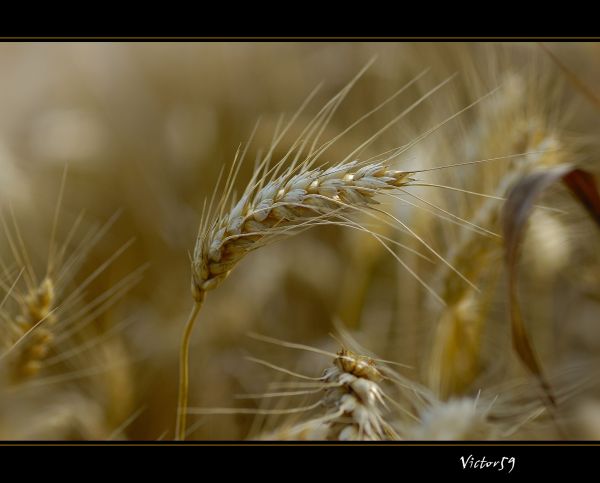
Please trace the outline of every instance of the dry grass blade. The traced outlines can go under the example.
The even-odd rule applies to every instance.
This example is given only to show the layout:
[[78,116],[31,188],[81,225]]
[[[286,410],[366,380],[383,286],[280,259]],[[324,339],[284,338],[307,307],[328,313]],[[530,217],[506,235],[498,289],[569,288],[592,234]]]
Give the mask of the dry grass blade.
[[555,168],[537,172],[525,177],[513,187],[504,206],[502,216],[503,231],[505,239],[505,261],[508,273],[509,308],[510,312],[513,345],[516,352],[523,363],[538,379],[545,393],[552,404],[556,404],[550,387],[543,373],[542,367],[530,341],[526,328],[518,299],[517,288],[517,265],[520,245],[524,237],[527,222],[533,208],[534,202],[543,191],[571,170],[572,166],[562,165]]

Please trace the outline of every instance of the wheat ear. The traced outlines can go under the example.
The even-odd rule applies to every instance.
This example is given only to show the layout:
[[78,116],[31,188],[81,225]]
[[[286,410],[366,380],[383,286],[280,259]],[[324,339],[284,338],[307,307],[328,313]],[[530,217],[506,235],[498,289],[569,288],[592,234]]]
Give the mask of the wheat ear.
[[[282,440],[287,439],[362,440],[378,440],[399,439],[398,435],[386,420],[385,413],[388,408],[384,400],[386,396],[380,384],[385,378],[373,359],[365,356],[358,355],[343,347],[337,354],[333,366],[327,368],[319,379],[322,386],[319,390],[325,393],[316,407],[325,409],[322,413],[293,426],[284,426],[269,434],[263,435],[259,439]],[[293,392],[287,393],[283,392],[282,396],[295,394]],[[304,393],[314,392],[309,390]]]
[[[21,304],[21,313],[16,318],[16,323],[20,337],[31,331],[31,336],[26,340],[14,364],[10,380],[15,383],[35,376],[41,368],[42,361],[48,354],[54,336],[49,328],[56,323],[55,306],[54,286],[50,278],[45,278],[38,287],[33,289],[23,297]],[[37,327],[43,322],[46,327]]]
[[383,163],[370,164],[356,169],[358,162],[351,162],[327,169],[315,169],[295,174],[291,172],[271,181],[261,189],[246,193],[229,213],[215,221],[206,232],[198,238],[194,253],[192,290],[196,301],[202,301],[206,292],[217,287],[246,254],[284,235],[292,235],[313,225],[321,224],[325,220],[341,218],[348,209],[367,206],[374,203],[373,195],[407,185],[410,173],[390,169]]
[[312,404],[298,407],[283,408],[190,408],[189,414],[248,414],[276,416],[281,415],[294,415],[311,413],[311,416],[296,424],[285,424],[272,432],[261,434],[258,439],[267,440],[302,439],[345,440],[378,440],[399,439],[399,436],[387,419],[393,415],[385,401],[393,402],[395,407],[400,406],[383,390],[383,383],[387,381],[404,384],[414,392],[419,388],[379,363],[383,361],[357,354],[343,347],[336,353],[300,344],[291,343],[255,334],[248,334],[253,338],[285,347],[334,357],[331,365],[325,369],[320,377],[312,377],[280,367],[263,360],[250,357],[247,359],[284,374],[306,380],[302,382],[283,382],[282,387],[292,388],[297,390],[242,395],[238,398],[269,400],[276,397],[281,398],[304,395],[321,394],[320,399]]

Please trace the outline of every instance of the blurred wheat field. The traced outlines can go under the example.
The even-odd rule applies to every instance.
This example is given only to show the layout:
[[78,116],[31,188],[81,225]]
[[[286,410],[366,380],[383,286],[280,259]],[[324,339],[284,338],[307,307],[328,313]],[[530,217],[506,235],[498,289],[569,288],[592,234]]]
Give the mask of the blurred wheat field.
[[[599,231],[593,220],[560,182],[550,187],[536,202],[520,252],[517,288],[526,327],[557,404],[550,408],[538,383],[513,350],[501,219],[504,201],[513,187],[530,175],[572,163],[598,176],[598,109],[577,82],[599,96],[598,43],[546,44],[562,67],[536,43],[279,43],[263,42],[41,43],[0,43],[0,197],[3,235],[0,242],[0,438],[7,440],[174,440],[180,340],[191,305],[190,264],[205,201],[212,195],[223,166],[226,174],[239,149],[248,151],[232,187],[232,201],[243,195],[257,162],[268,154],[273,165],[283,158],[326,103],[372,61],[320,131],[320,143],[330,140],[389,98],[401,92],[325,150],[316,165],[333,166],[345,160],[385,160],[391,169],[411,173],[411,182],[390,196],[376,196],[380,218],[357,212],[357,220],[368,232],[327,223],[252,252],[206,298],[190,346],[188,440],[280,439],[600,439]],[[273,140],[318,84],[320,88],[275,145]],[[385,127],[371,143],[360,145]]]

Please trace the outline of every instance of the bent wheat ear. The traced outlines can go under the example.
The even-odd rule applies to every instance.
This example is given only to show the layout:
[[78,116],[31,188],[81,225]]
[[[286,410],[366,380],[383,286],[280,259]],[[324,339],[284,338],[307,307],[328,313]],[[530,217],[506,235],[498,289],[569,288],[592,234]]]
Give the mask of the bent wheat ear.
[[260,189],[249,189],[230,212],[212,222],[206,232],[200,234],[196,243],[192,264],[192,292],[195,300],[201,301],[206,291],[216,288],[246,254],[283,236],[288,236],[329,219],[333,219],[354,208],[363,207],[376,203],[373,199],[374,195],[406,185],[411,180],[409,172],[391,170],[383,163],[375,163],[360,167],[358,162],[350,162],[327,169],[306,170],[296,174],[292,171],[268,182]]

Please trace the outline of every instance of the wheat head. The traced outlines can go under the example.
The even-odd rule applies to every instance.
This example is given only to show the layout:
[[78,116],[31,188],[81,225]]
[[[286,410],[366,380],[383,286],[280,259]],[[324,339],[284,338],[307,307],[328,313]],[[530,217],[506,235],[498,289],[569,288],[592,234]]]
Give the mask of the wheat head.
[[205,232],[200,234],[195,245],[193,260],[192,290],[195,300],[202,300],[206,291],[216,288],[246,254],[275,240],[329,220],[338,219],[342,220],[349,210],[363,208],[375,203],[373,198],[377,194],[406,185],[411,180],[410,173],[391,169],[383,163],[368,164],[362,167],[355,161],[324,169],[309,169],[296,174],[293,170],[268,182],[261,188],[255,187],[244,194],[233,209],[214,220]]

